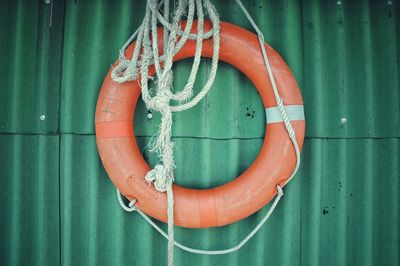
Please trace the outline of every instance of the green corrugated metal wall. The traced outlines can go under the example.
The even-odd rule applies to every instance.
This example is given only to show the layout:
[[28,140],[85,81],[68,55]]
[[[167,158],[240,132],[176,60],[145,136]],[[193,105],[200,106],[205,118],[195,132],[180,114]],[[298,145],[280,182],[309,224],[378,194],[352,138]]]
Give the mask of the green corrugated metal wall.
[[[399,239],[400,91],[399,81],[400,73],[400,3],[396,1],[318,1],[312,0],[290,1],[244,1],[270,43],[286,60],[296,76],[304,96],[307,128],[301,169],[295,180],[285,190],[285,196],[268,223],[243,249],[230,255],[210,256],[193,255],[176,249],[176,265],[400,265]],[[2,1],[0,7],[0,251],[0,265],[164,265],[166,257],[166,241],[136,214],[127,214],[118,206],[114,188],[103,168],[96,150],[93,121],[96,101],[100,86],[121,45],[142,19],[145,1],[49,1]],[[255,158],[261,146],[264,133],[264,115],[261,102],[251,83],[236,70],[222,63],[212,92],[197,107],[174,116],[173,134],[176,145],[177,183],[193,188],[208,188],[227,182],[245,170]],[[198,230],[176,228],[176,239],[193,247],[214,249],[232,246],[248,233],[266,212],[265,208],[249,218],[227,227]],[[153,165],[156,158],[145,149],[146,145],[156,130],[159,117],[149,120],[142,102],[135,117],[136,134],[145,157]],[[232,1],[214,1],[222,19],[250,29],[249,24]],[[184,84],[190,60],[176,64],[176,84]],[[202,76],[207,73],[210,64],[207,60],[201,67]]]

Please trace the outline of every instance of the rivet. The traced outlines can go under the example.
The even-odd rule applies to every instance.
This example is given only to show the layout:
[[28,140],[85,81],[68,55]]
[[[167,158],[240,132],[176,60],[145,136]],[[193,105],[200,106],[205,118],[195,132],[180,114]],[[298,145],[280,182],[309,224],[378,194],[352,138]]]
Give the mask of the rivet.
[[335,3],[337,3],[337,5],[341,5],[342,3],[343,2],[339,0]]
[[393,2],[389,0],[390,1],[387,1],[388,6],[389,5],[392,5],[393,3]]
[[45,115],[40,115],[40,120],[43,120],[41,121],[45,120],[46,116],[45,118]]
[[153,117],[152,113],[148,113],[147,116],[148,119],[152,119],[152,115]]
[[346,122],[347,124],[347,119],[348,118],[345,117],[341,118],[341,123],[345,124]]
[[51,0],[44,0],[45,4],[50,4],[51,2]]

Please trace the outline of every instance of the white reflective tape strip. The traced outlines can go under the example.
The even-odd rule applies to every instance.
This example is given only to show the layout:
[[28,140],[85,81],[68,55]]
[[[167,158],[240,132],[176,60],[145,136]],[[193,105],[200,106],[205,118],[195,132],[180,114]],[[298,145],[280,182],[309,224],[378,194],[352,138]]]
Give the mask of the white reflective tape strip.
[[[291,121],[300,120],[305,120],[304,113],[304,109],[303,105],[287,105],[285,106],[288,117]],[[265,109],[266,119],[267,124],[283,122],[283,120],[280,112],[278,108],[279,107],[271,107]]]

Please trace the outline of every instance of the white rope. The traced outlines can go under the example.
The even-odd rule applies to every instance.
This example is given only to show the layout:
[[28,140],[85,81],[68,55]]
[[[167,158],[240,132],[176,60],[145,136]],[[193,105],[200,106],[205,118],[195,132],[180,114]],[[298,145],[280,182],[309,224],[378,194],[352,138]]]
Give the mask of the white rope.
[[[173,143],[171,139],[172,119],[172,112],[180,112],[196,105],[207,93],[213,84],[217,71],[219,55],[219,19],[214,7],[209,0],[180,0],[170,23],[169,22],[169,0],[147,0],[145,16],[142,23],[138,30],[130,37],[120,50],[119,63],[112,71],[112,78],[119,83],[138,79],[140,73],[140,82],[142,93],[142,98],[148,109],[152,109],[161,113],[161,121],[156,140],[153,144],[151,150],[158,153],[161,162],[146,174],[145,178],[147,182],[154,183],[155,188],[159,191],[167,193],[168,241],[168,265],[173,265],[174,230],[174,200],[172,186],[174,179]],[[172,68],[174,56],[178,53],[189,39],[196,40],[196,49],[192,68],[187,82],[184,88],[175,93],[172,92],[173,73]],[[198,94],[190,100],[193,94],[193,88],[201,60],[202,42],[205,37],[203,28],[204,23],[203,5],[212,23],[212,30],[206,33],[213,38],[213,52],[210,75],[204,86]],[[155,68],[156,86],[155,91],[148,87],[149,76],[149,69],[152,64]],[[158,45],[158,23],[164,24],[163,33],[163,48],[161,56]],[[132,57],[129,61],[125,55],[126,49],[136,37],[136,43]],[[197,34],[190,34],[192,27],[196,9],[197,21]],[[187,14],[186,23],[182,32],[181,28],[181,17]],[[164,6],[163,15],[159,14],[159,7]],[[170,101],[176,101],[178,105],[170,105]]]
[[[140,72],[140,83],[142,91],[142,98],[148,108],[160,112],[162,116],[157,138],[151,149],[159,154],[162,164],[158,164],[144,176],[147,182],[152,183],[158,191],[167,192],[168,235],[145,214],[134,206],[136,200],[131,201],[128,208],[124,203],[118,190],[117,192],[119,202],[123,209],[129,212],[136,211],[159,232],[168,240],[168,265],[173,265],[173,245],[192,253],[213,255],[230,253],[238,250],[248,242],[266,222],[274,210],[283,195],[283,189],[277,184],[278,193],[268,212],[252,231],[238,244],[234,247],[222,250],[204,250],[189,248],[175,241],[173,228],[174,224],[173,210],[174,202],[172,186],[174,179],[173,141],[171,141],[172,113],[186,110],[196,105],[207,93],[213,84],[218,66],[220,37],[219,32],[219,20],[217,12],[209,0],[179,0],[171,24],[169,20],[169,0],[148,0],[144,19],[140,27],[127,41],[120,50],[119,63],[112,71],[112,78],[119,83],[137,79]],[[279,111],[295,150],[296,156],[296,165],[292,175],[288,178],[286,183],[290,182],[297,172],[300,164],[300,153],[294,130],[288,117],[286,110],[279,93],[265,47],[264,36],[240,0],[235,0],[252,25],[257,34],[264,61],[272,86]],[[176,93],[172,93],[172,82],[173,78],[172,67],[174,57],[188,40],[196,40],[196,48],[192,68],[187,82],[184,88]],[[203,39],[213,37],[213,52],[211,70],[207,81],[199,93],[189,101],[192,96],[194,83],[196,78],[200,63]],[[154,64],[155,68],[156,84],[155,96],[151,96],[152,90],[148,88],[148,80],[154,78],[149,76],[149,67]],[[161,56],[158,47],[157,23],[163,24],[163,52]],[[204,21],[203,4],[212,23],[212,29],[204,34],[203,28]],[[125,51],[129,45],[136,37],[136,43],[131,60],[126,59]],[[196,34],[190,33],[193,22],[195,8],[197,12],[198,21]],[[187,8],[187,21],[183,32],[180,27],[181,18],[185,12]],[[164,5],[163,15],[157,10]],[[177,105],[170,105],[170,100],[177,101]]]
[[301,159],[300,152],[295,133],[295,131],[288,117],[287,112],[279,93],[275,80],[269,60],[265,47],[264,35],[258,27],[251,16],[246,9],[240,0],[236,0],[236,2],[239,6],[252,25],[254,29],[257,33],[258,38],[263,57],[272,86],[277,105],[280,112],[286,129],[294,147],[296,156],[296,163],[295,168],[290,177],[287,179],[286,184],[290,182],[296,174],[299,168]]
[[[259,230],[265,223],[269,218],[278,204],[281,199],[283,195],[283,191],[281,187],[277,184],[277,190],[278,192],[276,197],[270,208],[262,219],[253,229],[253,230],[236,245],[230,248],[219,250],[205,250],[192,248],[182,244],[174,240],[174,245],[179,248],[188,252],[197,254],[206,255],[219,255],[231,253],[237,251],[245,245]],[[124,204],[120,193],[117,189],[117,196],[120,204],[123,209],[129,212],[136,211],[156,230],[163,236],[168,240],[168,235],[153,221],[144,213],[140,209],[135,207],[136,200],[130,201],[128,207]]]

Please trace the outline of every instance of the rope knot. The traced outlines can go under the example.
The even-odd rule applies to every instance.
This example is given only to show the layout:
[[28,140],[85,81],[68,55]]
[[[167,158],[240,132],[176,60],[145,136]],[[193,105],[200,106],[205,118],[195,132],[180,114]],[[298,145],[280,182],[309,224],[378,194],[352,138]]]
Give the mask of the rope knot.
[[157,164],[154,168],[147,173],[145,177],[145,180],[150,184],[154,182],[155,189],[158,191],[162,192],[166,192],[168,187],[172,186],[172,180],[169,178],[163,165]]
[[156,111],[159,112],[163,112],[169,109],[170,108],[169,104],[170,100],[170,97],[164,93],[161,94],[163,95],[157,95],[153,97],[152,102],[153,103],[151,107]]
[[155,110],[162,113],[165,112],[170,109],[170,105],[169,104],[171,99],[174,95],[171,91],[172,86],[173,78],[172,70],[166,70],[159,79],[158,81],[157,88],[157,95],[152,98],[152,103],[151,107]]

